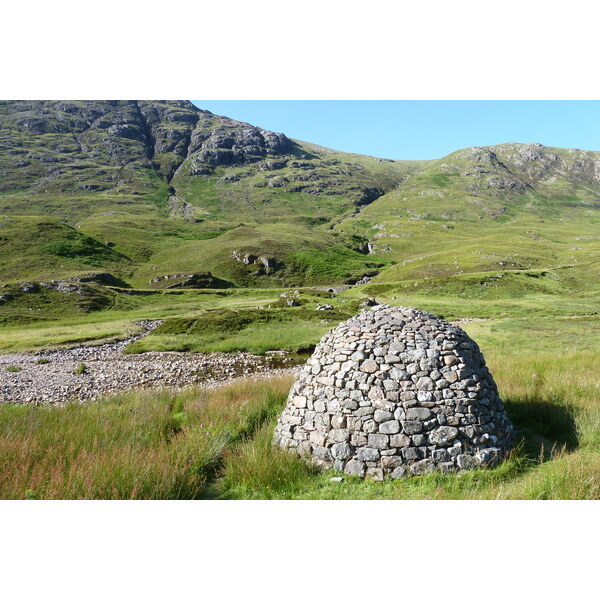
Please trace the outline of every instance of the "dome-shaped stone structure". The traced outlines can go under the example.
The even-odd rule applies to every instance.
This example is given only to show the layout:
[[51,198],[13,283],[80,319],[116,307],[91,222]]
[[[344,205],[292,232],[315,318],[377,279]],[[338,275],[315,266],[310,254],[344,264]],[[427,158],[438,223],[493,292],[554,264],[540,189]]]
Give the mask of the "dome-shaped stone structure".
[[432,315],[412,308],[396,307],[381,304],[365,311],[343,323],[323,337],[291,389],[286,406],[275,429],[275,441],[279,446],[297,451],[323,467],[331,467],[349,474],[382,479],[385,474],[395,478],[435,471],[447,472],[496,464],[510,448],[514,437],[513,429],[478,346],[463,330]]

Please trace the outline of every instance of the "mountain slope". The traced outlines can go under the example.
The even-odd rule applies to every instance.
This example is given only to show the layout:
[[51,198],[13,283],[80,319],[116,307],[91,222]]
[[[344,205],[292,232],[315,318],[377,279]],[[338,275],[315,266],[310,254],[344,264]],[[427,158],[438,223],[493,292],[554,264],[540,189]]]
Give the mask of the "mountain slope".
[[95,271],[108,272],[135,288],[163,288],[189,281],[189,285],[264,287],[344,283],[374,276],[365,293],[379,285],[406,290],[486,296],[526,293],[531,290],[559,293],[590,289],[600,282],[600,238],[598,234],[598,211],[600,207],[600,152],[547,148],[537,144],[511,144],[459,150],[436,161],[395,161],[334,151],[201,110],[186,101],[0,101],[0,249],[6,258],[0,264],[0,281],[64,279]]
[[531,271],[530,282],[541,288],[551,288],[561,282],[570,289],[583,289],[599,283],[600,259],[600,153],[544,147],[538,144],[504,144],[498,146],[460,150],[431,164],[365,209],[357,216],[346,219],[339,227],[346,233],[365,236],[373,245],[374,251],[399,262],[376,278],[374,282],[408,282],[401,287],[422,290],[447,289],[474,294],[504,293],[511,287],[522,291],[528,288],[517,279],[524,271]]
[[[152,285],[167,275],[210,270],[217,276],[238,285],[279,285],[317,282],[322,278],[311,275],[311,265],[295,259],[294,252],[305,243],[318,252],[342,251],[348,267],[340,269],[340,277],[357,277],[372,270],[375,261],[362,257],[362,240],[331,231],[333,223],[377,199],[424,166],[426,162],[399,162],[336,152],[203,111],[186,101],[0,101],[0,215],[11,217],[33,216],[69,225],[100,244],[109,246],[125,260],[112,266],[116,274],[140,286]],[[21,274],[0,267],[0,279],[19,277],[56,277],[72,273],[68,266],[55,267],[43,256],[23,259]]]

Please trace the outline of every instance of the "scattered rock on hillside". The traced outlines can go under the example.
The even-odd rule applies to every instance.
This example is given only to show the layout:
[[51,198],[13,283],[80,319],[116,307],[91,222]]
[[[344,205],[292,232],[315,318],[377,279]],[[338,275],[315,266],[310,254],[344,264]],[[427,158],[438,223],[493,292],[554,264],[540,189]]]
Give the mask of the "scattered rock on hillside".
[[330,304],[324,304],[316,307],[316,310],[325,311],[330,310],[334,310],[334,307]]
[[377,305],[380,303],[374,298],[368,298],[359,305],[362,307],[372,307]]
[[269,180],[268,185],[273,188],[276,187],[284,187],[287,182],[287,180],[283,177],[274,177]]

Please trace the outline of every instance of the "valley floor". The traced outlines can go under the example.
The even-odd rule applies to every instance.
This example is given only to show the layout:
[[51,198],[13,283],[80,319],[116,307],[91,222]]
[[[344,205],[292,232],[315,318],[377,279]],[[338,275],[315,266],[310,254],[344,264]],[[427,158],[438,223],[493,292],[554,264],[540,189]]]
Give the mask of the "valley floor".
[[[545,295],[514,298],[476,299],[445,296],[400,296],[393,288],[377,293],[377,300],[418,307],[458,322],[481,347],[521,441],[509,459],[497,468],[454,475],[427,475],[399,481],[361,481],[345,476],[342,482],[330,481],[335,472],[319,473],[297,457],[275,449],[271,444],[273,428],[286,400],[294,372],[275,371],[282,366],[281,354],[300,360],[305,358],[269,350],[307,350],[330,328],[359,310],[366,292],[355,288],[326,299],[308,290],[284,292],[299,305],[288,306],[281,290],[247,290],[226,295],[189,296],[188,303],[140,306],[128,314],[107,312],[77,319],[4,327],[0,350],[13,353],[0,355],[0,387],[11,401],[48,393],[48,382],[82,399],[103,397],[92,403],[67,402],[62,405],[0,403],[0,498],[280,499],[420,499],[435,498],[600,499],[600,319],[596,294],[561,297]],[[133,322],[142,318],[165,322],[145,336]],[[99,346],[82,346],[83,339],[99,340],[113,340]],[[258,370],[263,376],[228,380]],[[76,346],[47,349],[53,341]],[[152,388],[159,381],[158,388],[126,390],[141,383]],[[326,302],[332,309],[315,310]],[[86,372],[75,375],[82,362]],[[181,388],[182,383],[199,384]],[[200,349],[206,353],[185,352]]]
[[128,392],[98,402],[53,408],[8,404],[0,406],[0,452],[4,458],[0,470],[0,498],[27,499],[504,499],[600,499],[600,413],[597,380],[587,370],[599,360],[566,355],[559,365],[577,364],[565,382],[550,373],[548,360],[498,360],[493,368],[508,410],[521,441],[508,460],[496,468],[447,475],[435,474],[394,481],[365,481],[345,476],[341,482],[333,481],[334,471],[320,473],[297,456],[275,448],[272,443],[273,428],[286,399],[293,378],[290,373],[265,379],[247,378],[211,389],[192,387],[181,391],[155,390]]

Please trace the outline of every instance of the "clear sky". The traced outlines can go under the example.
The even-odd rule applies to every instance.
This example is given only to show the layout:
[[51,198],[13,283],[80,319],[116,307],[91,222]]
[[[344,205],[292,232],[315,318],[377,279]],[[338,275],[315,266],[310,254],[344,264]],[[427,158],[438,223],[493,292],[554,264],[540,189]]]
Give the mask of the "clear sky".
[[600,150],[600,101],[355,101],[351,100],[331,101],[211,101],[193,100],[198,107],[270,130],[284,133],[289,137],[318,144],[338,150],[401,160],[440,158],[460,148],[498,144],[508,142],[537,142],[548,146]]

